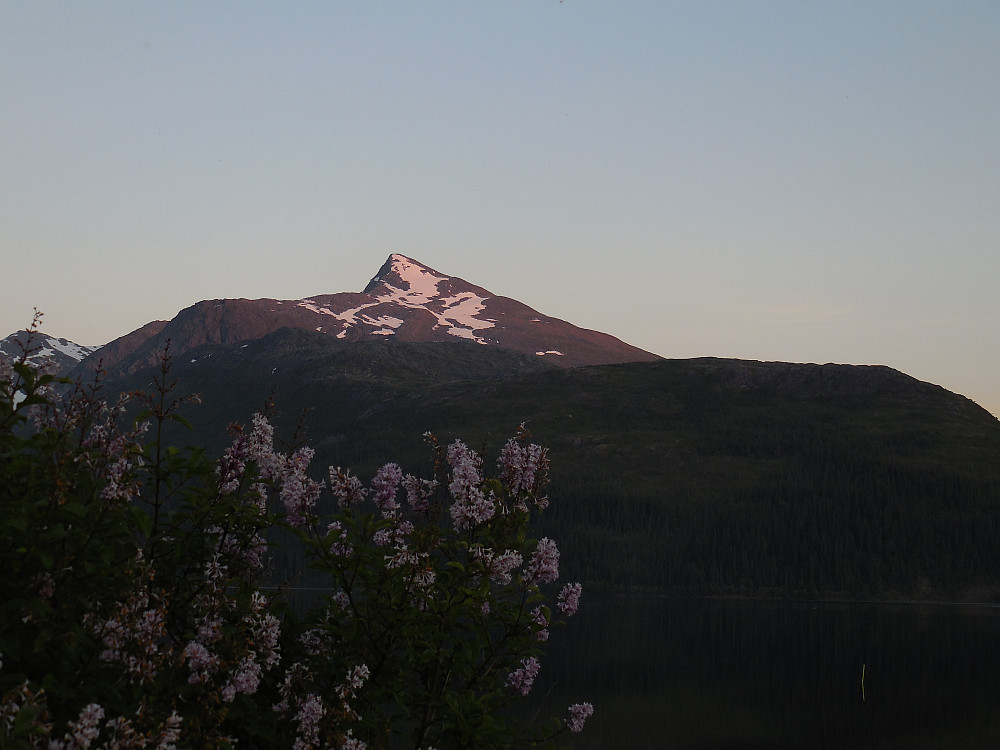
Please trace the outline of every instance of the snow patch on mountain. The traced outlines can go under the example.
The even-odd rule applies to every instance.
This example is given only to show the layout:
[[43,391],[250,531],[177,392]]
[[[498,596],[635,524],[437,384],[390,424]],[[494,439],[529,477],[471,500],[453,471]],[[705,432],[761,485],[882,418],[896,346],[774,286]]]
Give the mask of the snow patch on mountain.
[[390,272],[374,277],[368,286],[378,285],[379,293],[367,295],[374,301],[338,312],[311,299],[297,301],[297,306],[315,313],[330,316],[340,321],[344,326],[337,334],[337,338],[346,338],[348,328],[360,325],[373,326],[375,330],[369,332],[379,335],[393,335],[404,321],[398,318],[386,315],[374,316],[363,311],[385,304],[427,311],[436,318],[435,329],[442,328],[450,335],[475,341],[481,344],[489,343],[476,332],[495,327],[495,321],[476,317],[484,311],[486,298],[468,291],[451,294],[441,293],[440,283],[450,281],[448,277],[433,271],[402,255],[394,254],[390,256]]
[[[80,345],[66,339],[53,337],[37,332],[32,342],[32,351],[27,361],[34,362],[51,358],[58,353],[78,362],[101,347]],[[27,335],[19,331],[0,342],[0,355],[10,359],[19,358],[23,352],[17,342]]]
[[64,339],[57,339],[46,337],[46,343],[54,349],[78,361],[80,361],[100,347],[82,346]]
[[393,286],[383,278],[378,280],[389,289],[389,294],[379,297],[380,300],[397,302],[406,306],[423,307],[439,296],[438,285],[449,278],[437,273],[400,254],[391,254],[390,259],[392,270],[407,285],[406,289]]

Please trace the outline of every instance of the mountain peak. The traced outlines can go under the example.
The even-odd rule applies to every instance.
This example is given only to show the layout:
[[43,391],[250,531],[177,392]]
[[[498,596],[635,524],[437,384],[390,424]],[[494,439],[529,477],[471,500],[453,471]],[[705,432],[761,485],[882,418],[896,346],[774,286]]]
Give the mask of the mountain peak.
[[[148,362],[155,346],[169,337],[174,353],[204,344],[229,344],[252,341],[283,327],[308,329],[346,342],[392,338],[405,342],[424,343],[465,341],[536,355],[553,364],[568,366],[656,360],[657,356],[627,344],[607,334],[582,329],[567,322],[544,315],[515,300],[497,295],[460,278],[443,274],[405,255],[393,252],[362,291],[317,295],[299,300],[235,299],[202,301],[186,309],[160,329],[136,332],[105,346],[105,361],[116,361],[126,354],[120,343],[129,338],[127,350],[137,352],[125,358]],[[149,342],[137,350],[138,341]]]
[[397,292],[421,294],[431,297],[435,296],[437,284],[448,277],[402,254],[392,253],[386,261],[364,289],[362,293],[382,296],[378,293],[390,289]]
[[27,360],[37,366],[48,366],[56,372],[61,372],[81,361],[100,347],[93,346],[83,346],[63,338],[50,336],[40,331],[20,330],[0,341],[0,359],[11,361],[17,360],[27,352]]

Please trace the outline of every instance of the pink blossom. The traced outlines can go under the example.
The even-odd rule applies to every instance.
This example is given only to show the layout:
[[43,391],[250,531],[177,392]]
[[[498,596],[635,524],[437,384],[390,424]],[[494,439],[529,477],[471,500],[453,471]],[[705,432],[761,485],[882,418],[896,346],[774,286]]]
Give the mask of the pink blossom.
[[[536,492],[544,481],[548,466],[547,450],[535,444],[524,446],[515,438],[511,438],[507,442],[501,452],[498,462],[501,480],[509,489],[511,495],[515,497],[524,492]],[[535,503],[543,509],[548,502],[543,498],[535,498]],[[518,500],[517,507],[521,510],[527,510],[523,500]]]
[[382,514],[384,519],[395,517],[400,505],[395,499],[402,477],[402,473],[397,463],[387,463],[379,469],[372,481],[373,492],[372,501]]
[[[129,719],[120,716],[108,720],[106,726],[112,736],[106,746],[110,750],[144,747],[147,745],[147,738],[136,731]],[[176,750],[175,746],[169,746],[170,750]]]
[[314,694],[310,694],[301,704],[295,718],[298,725],[298,735],[293,746],[294,750],[305,750],[318,747],[319,743],[319,723],[325,713],[321,698]]
[[329,486],[332,493],[337,500],[340,507],[345,508],[360,502],[366,497],[367,493],[358,478],[350,474],[350,471],[339,467],[330,467],[328,472],[329,476]]
[[197,632],[196,641],[203,645],[209,645],[214,643],[221,639],[222,635],[222,627],[223,623],[218,614],[214,613],[206,613],[199,621]]
[[577,733],[581,732],[587,719],[593,714],[594,708],[592,704],[588,702],[578,704],[574,704],[569,707],[570,717],[566,723],[571,732]]
[[331,596],[332,601],[340,607],[341,609],[346,610],[350,607],[351,603],[349,595],[344,590],[339,590]]
[[105,714],[104,710],[98,703],[91,703],[82,709],[76,721],[68,723],[69,732],[64,736],[67,743],[64,747],[78,748],[82,750],[86,750],[100,734],[100,726]]
[[576,613],[579,605],[580,598],[582,591],[582,584],[578,583],[569,583],[564,586],[558,595],[557,606],[560,611],[568,617]]
[[278,689],[281,700],[272,706],[272,710],[276,712],[287,712],[293,708],[298,708],[302,703],[295,694],[295,687],[312,677],[307,667],[300,662],[296,662],[286,669],[285,676]]
[[541,627],[536,633],[536,639],[543,642],[547,641],[549,636],[548,623],[545,613],[539,605],[532,612],[533,621]]
[[498,554],[493,550],[481,546],[473,547],[473,557],[484,564],[488,575],[492,581],[501,585],[507,585],[511,583],[511,573],[523,563],[523,557],[515,550],[506,550],[502,553]]
[[280,659],[279,641],[280,637],[280,621],[273,615],[268,612],[254,617],[252,624],[254,643],[259,653],[263,655],[263,667],[271,667],[277,664]]
[[350,670],[347,674],[345,683],[337,687],[337,694],[342,700],[355,695],[357,690],[361,688],[366,680],[370,675],[367,665],[363,664],[357,666]]
[[211,585],[214,590],[221,590],[225,585],[225,580],[228,574],[228,567],[222,562],[221,555],[216,553],[210,561],[205,564],[205,573],[206,579]]
[[301,447],[288,459],[281,476],[281,486],[280,495],[285,508],[288,522],[294,526],[300,526],[304,524],[307,517],[311,516],[322,488],[322,484],[310,479],[305,472],[314,454],[313,448]]
[[191,672],[188,679],[189,683],[194,684],[207,682],[218,667],[219,657],[210,651],[202,644],[196,641],[191,641],[186,646],[183,652]]
[[156,750],[176,750],[175,742],[179,739],[182,721],[182,717],[174,710],[167,718],[164,726],[160,733],[157,741]]
[[165,632],[165,612],[159,607],[148,608],[149,598],[144,592],[132,596],[126,603],[117,605],[117,610],[114,615],[102,623],[96,624],[95,630],[101,637],[105,647],[100,656],[103,661],[117,662],[125,666],[129,673],[139,675],[144,682],[153,679],[157,672],[157,662],[154,658],[158,651],[161,639]]
[[260,477],[265,480],[279,479],[283,462],[280,454],[276,454],[273,447],[273,429],[266,417],[258,413],[252,417],[252,430],[248,438],[246,446],[246,454],[248,458],[256,463]]
[[411,508],[415,512],[423,512],[427,511],[429,504],[429,499],[438,485],[437,480],[422,480],[410,475],[406,475],[403,480],[403,486],[407,494],[407,501]]
[[266,540],[259,532],[255,532],[243,546],[242,549],[237,550],[232,548],[227,549],[237,560],[241,560],[253,569],[259,570],[264,566],[265,558],[265,554],[268,550],[268,544]]
[[219,477],[219,494],[231,494],[238,489],[245,473],[246,463],[248,456],[248,439],[245,433],[240,432],[229,447],[227,447],[217,462],[216,472]]
[[452,477],[449,488],[453,501],[450,511],[456,531],[468,530],[492,518],[495,513],[495,507],[492,497],[487,498],[481,488],[482,478],[480,472],[481,456],[468,449],[461,441],[457,440],[447,450],[447,458],[452,467]]
[[222,697],[225,702],[233,702],[237,693],[249,695],[254,693],[258,688],[261,676],[261,666],[256,659],[256,653],[252,651],[241,659],[237,670],[232,676],[222,691]]
[[353,551],[353,547],[347,540],[347,533],[340,521],[335,521],[328,525],[327,532],[327,541],[330,554],[339,557],[349,557]]
[[346,734],[342,739],[339,746],[339,750],[366,750],[367,746],[365,742],[352,736],[352,730],[349,729]]
[[532,656],[522,660],[520,668],[516,669],[507,676],[507,685],[520,692],[522,696],[526,696],[530,691],[534,681],[540,669],[540,663],[538,659]]
[[329,639],[324,629],[320,628],[313,628],[301,634],[298,639],[305,649],[306,653],[311,656],[317,656],[329,648]]
[[[425,589],[433,585],[436,579],[436,573],[429,563],[415,568],[413,574],[413,585],[418,588]],[[420,554],[426,555],[425,552]]]
[[555,542],[547,537],[540,539],[524,573],[524,581],[529,584],[544,583],[549,583],[554,581],[558,578],[559,552]]

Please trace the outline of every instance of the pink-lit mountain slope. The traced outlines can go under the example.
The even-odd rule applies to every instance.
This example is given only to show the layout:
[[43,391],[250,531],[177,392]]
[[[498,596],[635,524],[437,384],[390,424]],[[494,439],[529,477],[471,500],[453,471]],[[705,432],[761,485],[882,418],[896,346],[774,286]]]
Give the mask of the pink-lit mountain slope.
[[134,370],[151,363],[154,351],[168,339],[175,356],[206,343],[229,344],[255,340],[284,327],[313,330],[347,342],[391,337],[406,342],[468,341],[534,355],[564,367],[655,360],[659,357],[606,334],[585,329],[542,314],[513,299],[496,295],[459,278],[447,276],[400,254],[392,254],[361,293],[346,292],[313,296],[302,300],[246,299],[204,300],[182,311],[170,322],[155,321],[104,346],[97,355],[110,370]]

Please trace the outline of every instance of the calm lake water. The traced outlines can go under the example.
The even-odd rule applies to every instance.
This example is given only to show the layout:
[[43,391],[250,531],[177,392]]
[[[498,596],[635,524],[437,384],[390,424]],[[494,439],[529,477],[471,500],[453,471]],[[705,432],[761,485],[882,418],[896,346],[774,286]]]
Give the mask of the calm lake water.
[[573,746],[580,749],[669,748],[677,750],[811,748],[939,750],[1000,747],[1000,608],[994,606],[812,603],[674,599],[616,598],[585,593],[579,615],[553,633],[535,690],[547,696],[554,713],[561,716],[569,703],[591,700],[596,712]]

